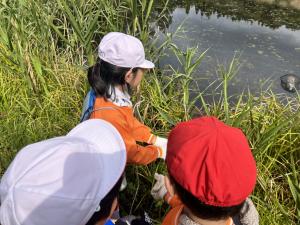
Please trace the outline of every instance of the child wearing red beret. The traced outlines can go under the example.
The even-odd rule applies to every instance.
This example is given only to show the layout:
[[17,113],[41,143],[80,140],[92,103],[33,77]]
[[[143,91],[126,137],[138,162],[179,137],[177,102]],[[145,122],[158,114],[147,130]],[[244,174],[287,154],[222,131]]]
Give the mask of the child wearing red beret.
[[166,160],[168,172],[168,176],[164,176],[159,174],[155,174],[156,183],[151,191],[152,194],[155,199],[163,198],[170,204],[172,208],[163,220],[163,225],[259,225],[259,217],[254,205],[249,197],[255,187],[256,179],[256,164],[245,136],[241,130],[227,125],[213,117],[202,117],[189,121],[178,124],[171,132],[168,139],[167,155]]

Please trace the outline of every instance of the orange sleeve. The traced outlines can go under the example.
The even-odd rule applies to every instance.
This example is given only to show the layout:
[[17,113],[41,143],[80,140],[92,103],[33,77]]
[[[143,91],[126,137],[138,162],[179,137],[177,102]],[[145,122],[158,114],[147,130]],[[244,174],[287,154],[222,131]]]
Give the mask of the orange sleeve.
[[155,142],[156,138],[156,136],[151,133],[151,129],[150,128],[139,121],[138,120],[138,119],[133,116],[133,136],[135,137],[136,141],[143,142],[150,144],[152,144]]
[[124,142],[126,146],[127,154],[127,163],[142,165],[146,165],[154,161],[159,157],[160,151],[158,147],[151,145],[145,146],[145,147],[140,145],[136,143],[136,139],[129,133],[128,133],[127,129],[119,124],[118,121],[114,121],[113,125],[117,128],[123,138]]
[[160,153],[159,154],[160,151],[158,147],[151,145],[145,146],[141,146],[137,144],[133,145],[128,146],[127,157],[127,163],[142,165],[146,165],[156,160],[158,157]]
[[104,111],[97,111],[92,113],[91,118],[96,118],[103,119],[109,122],[114,125],[121,135],[124,141],[126,147],[127,155],[127,163],[142,165],[146,165],[156,160],[161,153],[159,148],[155,146],[151,145],[145,146],[138,145],[136,142],[136,138],[132,132],[132,130],[128,128],[128,124],[127,119],[124,115],[116,110],[106,110]]

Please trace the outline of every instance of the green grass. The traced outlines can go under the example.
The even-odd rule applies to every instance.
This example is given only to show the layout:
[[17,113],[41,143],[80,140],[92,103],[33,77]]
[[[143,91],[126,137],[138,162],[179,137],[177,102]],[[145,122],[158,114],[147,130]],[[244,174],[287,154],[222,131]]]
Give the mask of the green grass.
[[[300,210],[299,170],[300,166],[300,136],[299,97],[294,99],[274,94],[271,90],[262,91],[257,97],[246,91],[233,101],[232,96],[228,96],[228,86],[240,67],[237,56],[227,65],[220,65],[217,71],[219,87],[216,91],[220,95],[213,101],[207,102],[209,93],[205,90],[199,90],[198,85],[201,80],[194,80],[202,74],[196,74],[197,67],[201,66],[205,53],[201,53],[195,48],[190,48],[183,52],[172,43],[172,34],[166,35],[166,41],[159,47],[154,44],[149,23],[153,21],[152,15],[156,1],[137,1],[133,0],[123,1],[93,0],[83,1],[68,0],[46,1],[14,0],[0,2],[0,171],[2,175],[18,150],[27,144],[48,138],[65,134],[79,122],[82,101],[87,89],[86,68],[94,62],[95,50],[102,35],[109,31],[125,31],[136,35],[145,42],[147,55],[157,63],[166,50],[174,52],[182,69],[167,68],[163,70],[156,69],[148,75],[142,84],[141,91],[135,95],[136,115],[154,130],[156,134],[166,135],[176,123],[193,118],[198,115],[213,115],[234,126],[241,128],[247,136],[257,162],[258,172],[257,185],[252,197],[261,217],[261,224],[299,224]],[[147,166],[130,166],[127,170],[128,187],[121,196],[123,212],[139,214],[144,208],[158,224],[169,207],[162,202],[154,202],[149,194],[153,181],[153,174],[157,171],[165,173],[166,169],[162,160]],[[157,17],[163,20],[164,12]],[[162,10],[167,11],[165,6]]]
[[[237,58],[233,58],[227,67],[223,66],[218,72],[220,76],[222,84],[219,89],[220,93],[220,98],[216,101],[209,103],[204,100],[207,93],[202,92],[187,101],[185,99],[186,93],[195,89],[190,77],[173,70],[173,73],[169,76],[150,75],[144,82],[141,94],[145,100],[139,106],[139,116],[146,124],[156,129],[157,134],[166,134],[177,122],[189,119],[199,114],[210,115],[216,116],[231,125],[241,128],[248,138],[252,150],[257,162],[258,172],[258,176],[256,188],[253,194],[253,198],[261,217],[261,224],[297,224],[299,216],[299,173],[300,159],[300,149],[299,144],[300,140],[299,129],[300,125],[298,109],[299,109],[299,100],[285,97],[280,95],[276,95],[270,90],[262,91],[259,96],[254,96],[249,93],[240,95],[238,99],[235,100],[235,104],[230,103],[230,99],[227,95],[228,84],[237,72],[239,65]],[[136,174],[144,174],[139,177],[149,177],[149,172],[157,170],[164,171],[160,165],[151,165],[149,171],[140,167]],[[150,189],[153,180],[144,179]],[[149,190],[142,187],[140,195],[148,195],[150,192],[144,193],[143,190]],[[190,108],[190,102],[196,103],[199,107]],[[147,202],[142,208],[147,208],[152,199],[148,199]],[[191,49],[187,49],[186,56]],[[197,55],[193,61],[197,62]],[[165,208],[165,204],[159,207]],[[146,99],[151,99],[151,101],[146,101]]]

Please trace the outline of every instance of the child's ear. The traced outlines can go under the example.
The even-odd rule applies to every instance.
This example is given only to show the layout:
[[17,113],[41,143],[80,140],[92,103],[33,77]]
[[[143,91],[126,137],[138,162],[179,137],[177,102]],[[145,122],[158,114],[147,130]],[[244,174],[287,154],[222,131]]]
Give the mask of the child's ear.
[[125,81],[126,83],[130,83],[134,77],[132,70],[131,68],[125,75]]
[[168,192],[171,196],[174,196],[176,192],[174,185],[171,181],[168,175],[166,176],[165,177],[165,185]]

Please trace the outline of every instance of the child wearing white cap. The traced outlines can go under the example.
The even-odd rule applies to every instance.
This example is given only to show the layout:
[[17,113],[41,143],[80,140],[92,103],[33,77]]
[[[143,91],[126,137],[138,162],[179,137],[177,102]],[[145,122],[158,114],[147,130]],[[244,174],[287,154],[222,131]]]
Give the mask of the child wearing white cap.
[[1,202],[0,213],[0,224],[5,225],[100,225],[104,225],[117,206],[117,196],[121,185],[122,177],[126,163],[126,152],[124,143],[118,131],[109,123],[105,121],[96,119],[86,121],[80,124],[72,130],[66,136],[54,138],[29,145],[22,149],[17,155],[7,170],[2,178],[0,186],[0,198]]
[[[156,136],[151,133],[151,129],[140,122],[134,117],[130,97],[131,90],[136,88],[140,83],[146,70],[154,67],[153,63],[145,59],[144,48],[140,40],[132,36],[117,32],[111,32],[104,36],[99,46],[98,52],[99,52],[98,59],[95,65],[88,69],[88,81],[97,97],[94,104],[93,109],[89,118],[98,118],[108,121],[115,126],[122,136],[126,146],[127,154],[127,162],[129,163],[146,165],[152,162],[158,158],[165,158],[166,152],[167,139]],[[149,144],[145,146],[137,144],[138,141]]]

